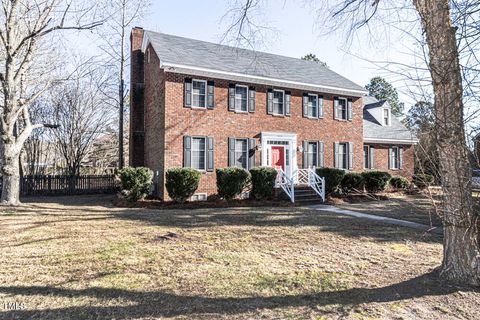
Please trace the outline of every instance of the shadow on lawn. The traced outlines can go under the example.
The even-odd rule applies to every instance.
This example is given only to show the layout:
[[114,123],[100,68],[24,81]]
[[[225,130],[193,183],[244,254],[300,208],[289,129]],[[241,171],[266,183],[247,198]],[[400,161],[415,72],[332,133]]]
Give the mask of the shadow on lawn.
[[[1,318],[41,318],[56,319],[60,318],[85,319],[108,318],[122,319],[146,317],[164,317],[212,314],[234,315],[264,309],[271,309],[293,307],[308,307],[315,308],[335,304],[347,307],[353,307],[359,304],[377,302],[390,302],[427,296],[447,295],[456,292],[459,288],[447,286],[439,280],[435,274],[427,274],[399,283],[379,288],[356,288],[332,292],[324,292],[305,295],[287,296],[231,298],[219,298],[199,296],[186,296],[165,292],[140,292],[124,290],[100,288],[93,288],[78,290],[50,287],[0,287],[0,293],[10,295],[33,296],[44,296],[54,301],[58,298],[93,298],[100,299],[105,306],[84,306],[62,307],[53,305],[51,309],[33,310],[23,310],[0,313]],[[465,291],[475,289],[461,288]],[[28,300],[24,301],[28,308]]]
[[257,207],[255,208],[226,208],[183,210],[178,209],[166,210],[130,210],[115,212],[111,214],[114,218],[138,221],[154,225],[173,228],[203,228],[219,226],[241,226],[264,227],[317,227],[322,231],[336,233],[353,238],[364,237],[370,237],[379,241],[402,241],[413,238],[418,241],[429,242],[442,242],[441,237],[413,229],[386,224],[323,211],[319,211],[312,209],[290,207],[286,208],[282,207],[271,208],[267,207]]

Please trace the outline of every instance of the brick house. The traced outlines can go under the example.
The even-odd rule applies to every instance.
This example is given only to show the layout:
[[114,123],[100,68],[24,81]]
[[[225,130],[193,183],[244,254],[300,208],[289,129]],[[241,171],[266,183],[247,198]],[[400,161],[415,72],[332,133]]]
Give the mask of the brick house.
[[130,166],[148,166],[154,171],[156,194],[163,199],[168,198],[164,183],[165,171],[173,167],[193,167],[203,172],[198,193],[209,195],[216,193],[215,169],[230,166],[238,166],[249,169],[255,166],[281,167],[289,177],[299,168],[316,167],[334,167],[358,172],[368,169],[386,170],[395,175],[412,176],[414,163],[413,146],[415,140],[410,133],[392,114],[388,103],[367,97],[365,89],[329,69],[314,62],[236,48],[134,28],[131,35],[131,63]]

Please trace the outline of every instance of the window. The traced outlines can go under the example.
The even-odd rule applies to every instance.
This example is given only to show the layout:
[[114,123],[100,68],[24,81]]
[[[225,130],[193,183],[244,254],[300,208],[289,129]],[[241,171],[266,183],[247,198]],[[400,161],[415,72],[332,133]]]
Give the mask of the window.
[[236,139],[235,142],[235,165],[236,167],[240,167],[246,169],[248,169],[248,144],[247,139]]
[[305,168],[309,168],[318,166],[317,160],[318,158],[318,146],[317,142],[308,142],[307,145],[307,150],[304,151],[307,153],[307,158],[306,156],[307,162]]
[[308,97],[308,108],[307,113],[308,117],[317,118],[318,118],[318,97],[317,95],[309,94]]
[[192,137],[192,141],[191,162],[191,167],[195,169],[203,171],[204,170],[206,170],[206,139],[203,137]]
[[389,109],[384,109],[383,111],[384,125],[387,126],[390,124],[390,113]]
[[371,155],[370,157],[371,151],[371,150],[369,146],[364,146],[363,154],[364,158],[364,168],[366,169],[370,169],[372,168],[371,159]]
[[338,101],[337,115],[337,119],[346,120],[347,120],[348,115],[347,114],[347,110],[348,106],[347,99],[343,98],[339,98]]
[[274,90],[273,95],[273,114],[282,115],[284,115],[284,91]]
[[237,85],[235,88],[235,111],[246,112],[248,111],[248,88],[245,86],[241,86]]
[[207,82],[203,80],[192,80],[192,107],[195,108],[206,108],[206,90]]
[[389,150],[391,150],[390,161],[390,168],[393,169],[400,169],[400,148],[398,147],[393,147]]
[[348,151],[348,143],[339,143],[338,154],[338,168],[341,169],[347,170],[349,169],[348,160],[349,156]]

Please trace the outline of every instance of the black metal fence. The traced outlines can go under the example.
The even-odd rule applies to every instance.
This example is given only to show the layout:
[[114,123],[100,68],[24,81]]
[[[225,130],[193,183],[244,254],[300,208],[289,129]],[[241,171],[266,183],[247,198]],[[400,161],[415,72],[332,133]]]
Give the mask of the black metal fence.
[[[35,175],[33,176],[22,176],[20,183],[20,190],[21,196],[42,196],[65,195],[80,195],[104,193],[114,193],[118,187],[114,175],[83,175],[79,176],[59,175]],[[0,194],[2,181],[0,176]]]

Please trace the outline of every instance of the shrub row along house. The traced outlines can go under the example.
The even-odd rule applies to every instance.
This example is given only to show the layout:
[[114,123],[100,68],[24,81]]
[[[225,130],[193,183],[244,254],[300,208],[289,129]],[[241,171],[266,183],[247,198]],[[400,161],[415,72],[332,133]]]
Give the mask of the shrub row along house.
[[293,176],[298,168],[319,167],[332,167],[359,172],[374,169],[389,171],[393,174],[411,178],[414,165],[413,146],[416,140],[392,113],[388,103],[367,97],[365,89],[318,63],[265,53],[241,49],[134,28],[131,37],[131,86],[130,165],[135,166],[147,166],[154,171],[155,191],[160,198],[168,198],[164,184],[166,170],[175,167],[191,167],[203,172],[197,198],[216,193],[215,168],[238,166],[247,169],[257,166],[281,167],[287,176]]

